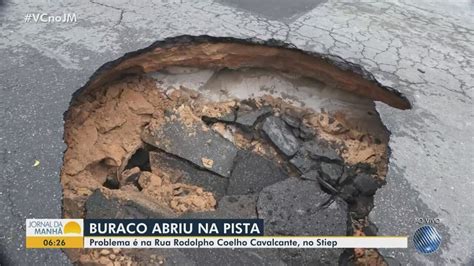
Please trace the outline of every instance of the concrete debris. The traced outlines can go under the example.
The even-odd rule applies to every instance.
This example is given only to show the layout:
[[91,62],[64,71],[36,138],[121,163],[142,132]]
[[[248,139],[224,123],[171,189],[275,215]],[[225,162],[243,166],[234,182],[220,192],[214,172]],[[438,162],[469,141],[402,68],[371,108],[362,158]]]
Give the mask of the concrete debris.
[[[342,164],[343,160],[341,157],[331,145],[331,144],[326,141],[319,139],[312,139],[314,140],[307,141],[302,144],[295,155],[291,160],[290,158],[290,163],[295,167],[303,174],[311,170],[318,169],[322,167],[325,169],[321,169],[323,177],[330,177],[329,179],[337,180],[342,174],[343,168],[336,165]],[[323,166],[320,164],[323,162],[330,162],[335,165],[327,164]]]
[[344,170],[342,165],[331,163],[321,162],[320,166],[321,168],[321,176],[332,185],[337,185],[338,181],[342,175]]
[[304,147],[305,149],[309,154],[311,158],[325,160],[329,160],[339,162],[343,163],[343,158],[339,155],[334,147],[332,147],[332,144],[327,141],[323,140],[319,138],[317,138],[310,141],[304,143]]
[[209,123],[222,122],[227,123],[231,123],[235,122],[236,118],[236,112],[237,106],[235,101],[228,101],[226,102],[221,102],[212,104],[206,104],[201,110],[202,120]]
[[235,166],[231,175],[227,192],[230,195],[234,195],[258,193],[265,187],[287,178],[287,176],[278,165],[273,162],[258,155],[252,152],[244,151],[239,151],[236,159]]
[[[232,169],[233,161],[236,155],[237,151],[236,147],[230,142],[222,137],[217,133],[209,129],[205,124],[197,122],[188,126],[181,120],[175,119],[165,123],[163,126],[155,129],[145,130],[142,136],[143,141],[151,145],[189,161],[199,166],[214,172],[222,176],[229,177]],[[214,161],[212,165],[209,164],[210,160]]]
[[354,202],[354,198],[358,195],[359,192],[358,191],[353,185],[349,184],[348,185],[344,185],[339,191],[339,193],[338,195],[347,202],[351,203]]
[[298,151],[295,155],[290,161],[291,164],[299,170],[299,172],[303,174],[311,170],[316,169],[317,169],[319,165],[318,161],[311,158],[309,153],[303,145]]
[[95,190],[85,203],[85,211],[87,219],[107,219],[118,218],[122,219],[133,218],[165,218],[176,217],[172,210],[164,206],[158,205],[144,198],[142,194],[138,192],[133,193],[128,192],[126,196],[119,194],[112,194],[107,196],[100,190]]
[[354,175],[353,175],[351,167],[347,167],[345,164],[343,167],[343,172],[339,179],[338,180],[338,184],[342,186],[343,184],[352,179]]
[[240,108],[237,112],[237,116],[235,122],[236,123],[240,125],[242,125],[246,127],[252,127],[259,118],[266,115],[270,114],[272,112],[272,108],[270,106],[266,106],[261,108],[253,110],[246,110],[242,108]]
[[316,133],[313,128],[310,127],[302,123],[301,123],[298,132],[299,130],[299,137],[303,139],[304,140],[309,140],[313,139],[316,134]]
[[297,151],[299,147],[299,142],[293,134],[291,128],[287,125],[286,125],[284,121],[277,117],[272,116],[265,119],[262,129],[275,146],[284,154],[289,157],[293,156]]
[[285,122],[287,124],[291,127],[296,129],[299,128],[299,127],[301,123],[301,119],[297,118],[298,117],[291,116],[287,114],[283,114],[281,117]]
[[169,205],[168,206],[177,213],[181,213],[189,211],[207,211],[214,210],[216,203],[214,196],[211,192],[204,191],[201,187],[179,183],[171,183],[167,173],[161,172],[159,176],[149,172],[142,172],[139,179],[139,183],[143,193],[144,194],[158,202]]
[[301,175],[302,180],[303,179],[315,181],[319,181],[319,178],[321,178],[320,174],[318,170],[310,170]]
[[216,219],[220,219],[224,218],[229,219],[236,218],[245,219],[258,218],[256,208],[258,194],[249,194],[245,195],[239,195],[225,196],[219,201],[218,206],[215,211],[209,212],[189,212],[184,214],[180,216],[180,218],[189,219],[209,218]]
[[371,176],[367,174],[360,174],[355,177],[354,181],[354,185],[360,193],[361,195],[368,196],[373,196],[378,188],[379,186],[376,180]]
[[267,234],[288,235],[346,235],[347,209],[345,204],[338,201],[325,208],[320,207],[323,203],[327,202],[330,196],[321,190],[317,183],[294,178],[287,179],[267,187],[260,192],[257,207],[258,215],[266,221],[266,225],[265,229]]
[[217,175],[209,171],[201,169],[191,163],[172,156],[163,152],[155,151],[157,152],[150,152],[150,161],[152,172],[156,174],[165,173],[170,177],[172,183],[181,183],[198,186],[209,192],[213,193],[214,197],[218,200],[224,195],[228,184],[228,179]]
[[[257,205],[257,209],[259,217],[265,220],[265,233],[269,235],[346,235],[347,225],[347,207],[343,202],[335,201],[329,207],[325,208],[320,207],[323,203],[327,202],[330,196],[322,191],[316,183],[295,178],[290,178],[265,188],[260,194]],[[290,250],[282,251],[281,255],[286,262],[292,264],[324,264],[333,261],[335,257],[339,257],[343,250],[331,249],[316,249],[309,252],[306,250]]]
[[229,218],[257,218],[256,206],[257,202],[258,194],[248,194],[246,195],[239,195],[225,196],[219,201],[218,206],[216,212],[224,214],[224,217]]

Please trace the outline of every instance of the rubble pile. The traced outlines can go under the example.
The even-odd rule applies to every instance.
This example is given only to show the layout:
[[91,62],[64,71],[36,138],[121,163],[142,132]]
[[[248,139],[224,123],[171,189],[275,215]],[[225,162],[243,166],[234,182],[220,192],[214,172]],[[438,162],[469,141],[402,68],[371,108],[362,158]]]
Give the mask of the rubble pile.
[[[64,189],[64,217],[113,218],[264,218],[267,235],[375,235],[377,228],[367,218],[373,206],[373,196],[383,184],[387,168],[387,139],[352,127],[343,114],[293,106],[282,99],[268,96],[240,100],[212,101],[202,96],[199,92],[182,87],[163,88],[148,76],[129,77],[82,97],[70,109],[66,117],[65,140],[68,146],[61,175]],[[344,250],[332,249],[300,250],[259,251],[259,260],[295,264],[319,264],[337,261]],[[121,255],[114,253],[104,255],[79,251],[75,256],[80,263],[88,261],[114,263]],[[135,262],[138,254],[160,257],[160,263],[167,263],[167,251],[132,251],[128,253],[127,260]],[[191,249],[173,253],[173,260],[183,261],[196,259]],[[367,260],[367,251],[357,250],[348,257],[355,261]],[[239,252],[241,261],[256,255],[247,249]],[[379,259],[375,250],[369,250]],[[209,257],[215,255],[209,250]]]

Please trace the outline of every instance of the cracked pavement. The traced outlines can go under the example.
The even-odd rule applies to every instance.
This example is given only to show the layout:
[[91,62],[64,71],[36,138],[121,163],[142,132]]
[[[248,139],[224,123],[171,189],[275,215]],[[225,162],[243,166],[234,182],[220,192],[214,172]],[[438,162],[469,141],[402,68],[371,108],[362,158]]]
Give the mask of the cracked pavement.
[[[59,175],[64,148],[62,114],[67,108],[72,93],[84,84],[99,66],[124,54],[147,46],[159,39],[184,34],[220,36],[273,38],[294,44],[301,49],[337,55],[365,67],[383,84],[391,86],[405,94],[413,104],[413,110],[401,111],[377,102],[377,108],[384,123],[392,133],[390,143],[392,150],[386,186],[377,193],[371,218],[379,228],[379,235],[412,235],[419,225],[415,218],[440,218],[442,224],[436,225],[443,238],[441,251],[427,257],[416,253],[412,246],[406,250],[381,250],[382,254],[395,257],[404,265],[473,265],[474,225],[472,193],[474,186],[472,177],[474,162],[473,126],[474,66],[474,4],[468,0],[462,0],[451,3],[422,0],[415,3],[411,1],[295,1],[284,8],[270,12],[275,3],[269,0],[259,2],[230,0],[216,1],[110,1],[98,0],[60,1],[21,1],[2,0],[0,4],[0,111],[0,217],[0,263],[16,265],[31,263],[58,265],[67,264],[67,258],[58,250],[24,250],[24,224],[26,218],[52,218],[61,216],[61,190]],[[77,23],[25,23],[24,16],[28,12],[55,15],[77,13]],[[35,159],[42,161],[39,167],[31,167]]]

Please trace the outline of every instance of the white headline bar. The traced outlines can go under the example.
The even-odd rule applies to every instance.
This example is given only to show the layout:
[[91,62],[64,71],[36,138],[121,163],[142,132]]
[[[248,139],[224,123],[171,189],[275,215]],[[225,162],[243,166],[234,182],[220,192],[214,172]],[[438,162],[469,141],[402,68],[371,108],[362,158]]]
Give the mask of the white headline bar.
[[262,237],[84,237],[84,247],[87,248],[407,248],[408,244],[408,237],[402,236],[396,236],[352,237],[354,236],[339,237],[299,236],[264,236]]

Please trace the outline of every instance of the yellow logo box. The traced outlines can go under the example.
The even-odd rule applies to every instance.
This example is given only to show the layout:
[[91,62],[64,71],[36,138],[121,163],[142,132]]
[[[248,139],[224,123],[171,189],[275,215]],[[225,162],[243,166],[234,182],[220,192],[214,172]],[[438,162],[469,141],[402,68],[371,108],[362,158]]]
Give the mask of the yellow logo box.
[[84,228],[82,219],[26,219],[26,248],[83,248],[84,244],[83,229]]

